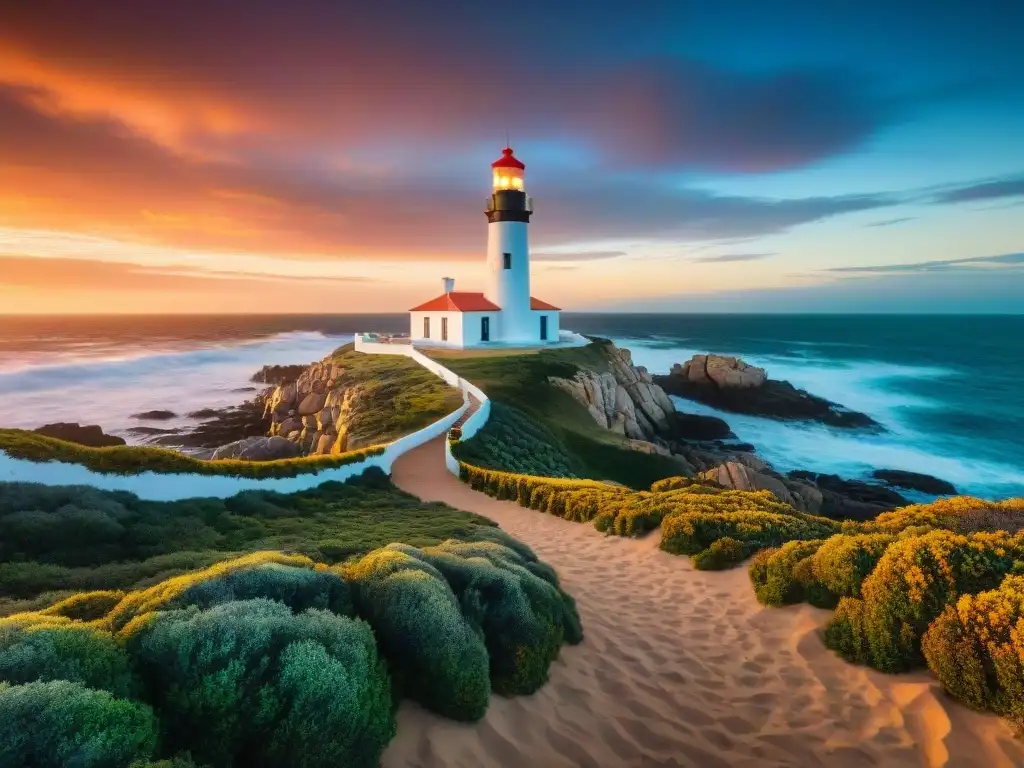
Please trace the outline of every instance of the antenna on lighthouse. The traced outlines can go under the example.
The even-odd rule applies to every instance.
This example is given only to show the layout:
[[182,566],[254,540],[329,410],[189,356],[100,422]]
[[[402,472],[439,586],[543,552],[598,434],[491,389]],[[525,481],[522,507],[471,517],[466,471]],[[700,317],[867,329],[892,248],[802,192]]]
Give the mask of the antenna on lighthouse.
[[507,126],[506,128],[506,141],[505,146],[508,147],[510,146],[509,139],[509,132]]

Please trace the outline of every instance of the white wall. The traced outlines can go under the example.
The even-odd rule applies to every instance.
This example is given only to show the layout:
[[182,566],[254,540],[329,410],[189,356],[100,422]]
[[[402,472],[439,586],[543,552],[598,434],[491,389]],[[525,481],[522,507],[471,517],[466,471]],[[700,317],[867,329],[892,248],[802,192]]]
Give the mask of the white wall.
[[464,347],[472,347],[482,344],[481,335],[482,318],[486,317],[490,318],[490,342],[503,340],[503,332],[502,328],[504,312],[463,312],[462,317],[462,342]]
[[[430,343],[458,347],[463,346],[462,331],[462,313],[453,311],[437,311],[433,312],[410,312],[410,337],[414,340],[426,340],[424,333],[424,318],[430,317]],[[447,341],[441,341],[442,318],[448,318]]]
[[[488,224],[488,236],[487,259],[488,275],[485,296],[503,310],[502,336],[498,340],[492,336],[492,340],[511,341],[525,341],[535,339],[538,333],[530,328],[530,271],[528,241],[528,226],[526,222],[501,221]],[[504,255],[507,251],[511,256],[511,269],[504,269]]]
[[560,312],[553,310],[535,310],[531,311],[535,337],[539,343],[545,343],[540,341],[540,318],[547,315],[548,319],[547,339],[546,343],[555,343],[559,341],[560,329],[559,325],[560,321]]

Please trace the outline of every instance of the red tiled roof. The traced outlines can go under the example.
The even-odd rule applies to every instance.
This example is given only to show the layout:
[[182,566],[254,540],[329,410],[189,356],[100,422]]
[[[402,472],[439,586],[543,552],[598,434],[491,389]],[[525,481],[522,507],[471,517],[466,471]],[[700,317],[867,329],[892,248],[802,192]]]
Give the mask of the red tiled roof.
[[501,311],[499,307],[485,298],[483,293],[473,292],[457,292],[453,291],[437,297],[413,308],[409,311],[451,311],[466,312],[489,311]]
[[530,306],[531,310],[542,310],[561,311],[560,308],[538,299],[534,297],[530,297]]
[[[413,308],[408,311],[451,311],[466,312],[489,311],[500,311],[501,308],[485,298],[484,293],[474,292],[451,292],[437,297]],[[530,310],[562,311],[557,307],[531,296],[530,301]]]
[[525,165],[513,156],[513,150],[509,147],[502,149],[502,157],[491,164],[492,168],[516,168],[521,170],[525,169]]

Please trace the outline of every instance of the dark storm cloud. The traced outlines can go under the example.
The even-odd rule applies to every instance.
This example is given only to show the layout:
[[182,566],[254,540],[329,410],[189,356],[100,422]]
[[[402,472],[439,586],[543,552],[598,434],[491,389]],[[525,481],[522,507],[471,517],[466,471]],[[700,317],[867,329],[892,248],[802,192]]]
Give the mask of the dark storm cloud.
[[[544,3],[542,17],[518,5],[515,13],[500,4],[335,3],[313,2],[274,3],[184,2],[158,4],[33,1],[6,12],[0,43],[53,69],[63,89],[88,91],[96,83],[109,83],[115,103],[121,93],[127,106],[140,91],[167,111],[180,140],[194,148],[253,159],[300,138],[321,152],[367,142],[429,140],[436,151],[459,152],[466,144],[511,128],[514,135],[569,141],[595,149],[599,162],[619,167],[673,167],[740,172],[792,169],[854,149],[901,114],[896,104],[878,94],[878,83],[856,72],[828,67],[724,68],[683,56],[628,50],[627,34],[644,39],[685,22],[687,7],[658,2],[628,15],[613,3],[589,3],[584,24],[577,9]],[[212,112],[228,114],[243,134],[217,132]]]

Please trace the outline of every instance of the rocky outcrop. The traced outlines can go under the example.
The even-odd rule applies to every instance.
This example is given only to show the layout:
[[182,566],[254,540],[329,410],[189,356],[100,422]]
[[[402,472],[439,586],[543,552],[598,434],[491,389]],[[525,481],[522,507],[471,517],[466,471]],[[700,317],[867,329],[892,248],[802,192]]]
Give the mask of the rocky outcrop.
[[367,410],[367,394],[372,383],[344,380],[345,368],[330,358],[302,368],[301,374],[292,381],[283,384],[270,391],[267,399],[266,412],[271,420],[270,434],[284,438],[298,445],[302,454],[313,455],[334,454],[363,447],[369,443],[367,439],[353,434],[352,425],[356,421],[358,409]]
[[684,364],[675,364],[668,375],[653,376],[653,382],[670,394],[700,402],[721,410],[783,420],[798,420],[815,421],[835,427],[882,429],[880,425],[868,415],[847,409],[841,405],[796,388],[788,382],[768,379],[766,370],[749,365],[735,357],[712,355],[696,355]]
[[278,436],[269,437],[250,437],[224,445],[214,450],[210,457],[212,460],[229,459],[256,461],[268,461],[296,457],[302,454],[298,444]]
[[699,475],[700,479],[713,482],[726,488],[744,491],[770,491],[781,501],[787,503],[801,511],[816,514],[821,510],[823,498],[821,493],[811,484],[791,482],[771,470],[767,463],[757,458],[756,462],[729,461]]
[[675,412],[673,435],[679,439],[699,441],[721,440],[735,437],[726,421],[716,417]]
[[77,423],[68,423],[60,422],[45,425],[32,431],[41,435],[89,447],[107,447],[125,445],[126,441],[119,437],[105,434],[99,425],[81,425]]
[[956,487],[947,481],[925,474],[899,470],[882,469],[873,471],[873,477],[893,487],[916,491],[932,495],[957,495]]
[[630,351],[608,345],[609,371],[601,372],[580,369],[572,379],[548,377],[551,384],[567,392],[585,406],[598,425],[636,441],[654,441],[672,431],[676,413],[674,405],[664,391],[656,384],[645,368],[633,366]]
[[135,414],[130,417],[139,420],[150,420],[163,421],[177,418],[177,414],[175,412],[168,410],[153,410]]
[[265,365],[249,379],[254,382],[278,386],[295,380],[302,375],[307,367],[306,365]]
[[202,423],[189,428],[162,431],[152,427],[136,427],[131,430],[131,434],[150,437],[152,443],[176,448],[195,456],[206,455],[205,450],[200,453],[199,449],[211,449],[254,436],[265,436],[270,428],[270,419],[265,414],[264,396],[257,397],[240,405],[217,409],[203,409],[189,414],[190,418],[201,419]]
[[735,388],[740,389],[761,387],[768,379],[765,369],[749,365],[737,357],[702,354],[698,354],[684,364],[675,364],[670,371],[671,375],[679,376],[692,383],[699,384],[712,384],[720,388]]
[[822,493],[821,514],[838,519],[865,520],[872,519],[882,512],[910,504],[906,498],[891,489],[864,481],[845,479],[833,474],[820,474],[804,471],[795,471],[788,474],[789,482],[813,485]]

